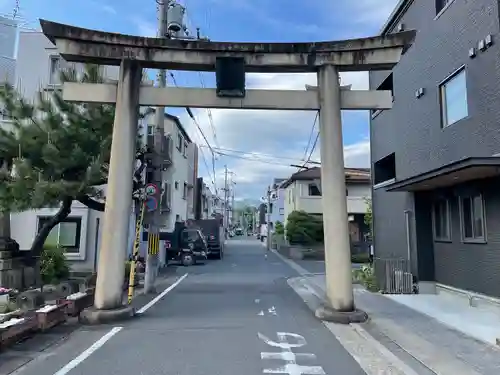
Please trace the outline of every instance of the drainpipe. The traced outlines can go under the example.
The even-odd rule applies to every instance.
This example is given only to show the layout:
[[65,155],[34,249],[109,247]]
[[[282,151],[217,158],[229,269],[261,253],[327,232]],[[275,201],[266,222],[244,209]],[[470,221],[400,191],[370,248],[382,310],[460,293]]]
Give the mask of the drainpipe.
[[404,211],[405,217],[406,235],[407,249],[407,256],[409,268],[410,273],[411,271],[411,246],[410,217],[411,212],[410,210],[406,210]]

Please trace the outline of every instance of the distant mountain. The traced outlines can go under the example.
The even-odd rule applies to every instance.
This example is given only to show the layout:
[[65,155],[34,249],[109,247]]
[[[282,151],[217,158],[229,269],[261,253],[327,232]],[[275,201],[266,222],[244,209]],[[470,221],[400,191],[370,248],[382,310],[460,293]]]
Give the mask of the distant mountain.
[[236,209],[240,209],[244,208],[248,206],[252,206],[257,207],[261,204],[260,200],[256,199],[246,199],[239,201],[235,201],[235,207]]

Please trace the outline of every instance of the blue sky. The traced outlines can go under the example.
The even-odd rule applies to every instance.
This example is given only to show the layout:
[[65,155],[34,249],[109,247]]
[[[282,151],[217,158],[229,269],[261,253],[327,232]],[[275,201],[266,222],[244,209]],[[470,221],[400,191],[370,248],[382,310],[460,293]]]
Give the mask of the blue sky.
[[[213,40],[234,41],[263,41],[297,42],[344,39],[376,35],[398,0],[179,0],[187,9],[187,24],[193,34],[198,26],[203,34]],[[207,110],[196,110],[195,114],[211,146],[235,151],[224,151],[234,157],[217,156],[215,183],[218,188],[222,188],[224,164],[234,172],[235,190],[237,198],[259,198],[275,177],[285,178],[297,170],[288,164],[301,164],[315,118],[313,113],[270,111],[211,110],[212,128]],[[38,19],[42,18],[83,27],[144,36],[154,36],[156,25],[156,0],[19,0],[20,6],[19,16],[25,27],[38,28]],[[346,166],[369,167],[369,133],[367,113],[350,111],[343,114],[345,156]],[[247,77],[247,86],[255,88],[303,89],[305,84],[315,84],[315,75],[275,75],[254,74]],[[214,74],[202,73],[173,72],[179,86],[214,86]],[[199,132],[183,110],[173,109],[168,112],[179,116],[192,138],[200,145],[205,145]],[[367,73],[348,73],[341,78],[344,84],[352,83],[354,88],[367,88]],[[211,170],[205,167],[204,160],[200,158],[200,175],[214,181],[209,150],[201,148]],[[11,14],[16,0],[0,0],[0,13]],[[319,145],[313,154],[313,160],[319,160]]]

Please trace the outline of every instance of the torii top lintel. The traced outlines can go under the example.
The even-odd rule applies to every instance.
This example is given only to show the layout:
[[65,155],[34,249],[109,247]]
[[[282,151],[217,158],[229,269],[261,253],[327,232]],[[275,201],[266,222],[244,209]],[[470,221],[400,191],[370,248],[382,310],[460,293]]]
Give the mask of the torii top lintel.
[[381,36],[349,40],[303,43],[257,43],[217,42],[197,40],[173,40],[161,38],[151,38],[92,30],[53,22],[41,19],[40,21],[43,32],[57,48],[62,57],[68,61],[109,65],[119,65],[121,60],[128,59],[140,61],[142,67],[195,71],[215,71],[215,58],[223,56],[244,57],[246,72],[315,72],[320,65],[333,64],[341,71],[389,70],[399,62],[402,54],[414,41],[416,34],[413,30]]

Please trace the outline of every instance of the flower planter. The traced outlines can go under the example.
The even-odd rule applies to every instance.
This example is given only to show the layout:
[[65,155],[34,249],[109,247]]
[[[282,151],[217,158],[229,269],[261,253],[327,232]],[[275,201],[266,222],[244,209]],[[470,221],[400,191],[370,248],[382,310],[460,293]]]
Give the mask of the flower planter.
[[4,349],[12,345],[29,337],[38,330],[38,322],[37,318],[35,314],[30,314],[18,319],[15,318],[0,324],[0,349]]
[[58,303],[64,303],[65,309],[66,314],[72,317],[78,316],[83,310],[92,306],[94,301],[93,289],[91,289],[86,292],[80,292],[70,295],[63,300],[58,301]]
[[57,305],[47,305],[35,311],[38,323],[38,327],[42,332],[47,330],[61,323],[65,323],[67,319],[66,314],[66,308],[65,304]]

